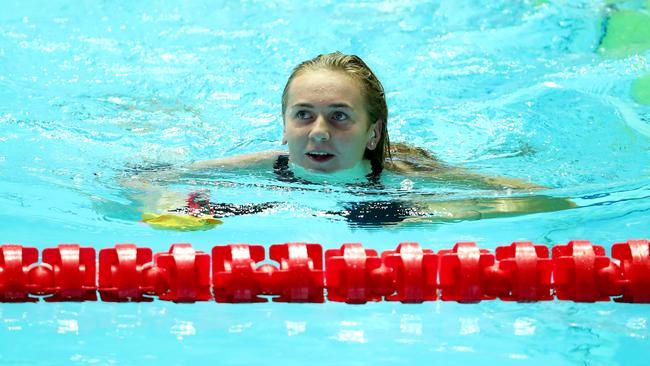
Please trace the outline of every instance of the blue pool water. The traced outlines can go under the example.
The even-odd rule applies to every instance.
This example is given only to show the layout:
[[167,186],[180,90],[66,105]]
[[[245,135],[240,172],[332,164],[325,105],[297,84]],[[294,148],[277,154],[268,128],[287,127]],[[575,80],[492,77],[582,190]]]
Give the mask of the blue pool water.
[[[632,101],[629,84],[637,77],[650,71],[646,54],[610,59],[596,53],[609,2],[479,1],[257,2],[162,2],[54,1],[49,3],[2,0],[0,16],[0,241],[44,248],[72,242],[100,249],[129,241],[164,252],[173,242],[189,242],[207,252],[216,244],[245,243],[268,245],[293,241],[317,242],[334,249],[345,242],[358,242],[380,251],[392,249],[401,241],[416,241],[433,250],[451,248],[456,241],[474,241],[488,250],[520,239],[550,245],[583,238],[605,246],[632,238],[648,238],[650,213],[650,109]],[[557,365],[645,365],[650,354],[649,306],[628,304],[552,302],[522,304],[493,301],[467,305],[437,301],[412,306],[386,302],[355,306],[336,303],[228,305],[211,302],[183,305],[158,301],[143,304],[75,303],[0,304],[0,365],[138,364],[244,364],[278,362],[288,365],[442,364]],[[170,165],[179,168],[197,160],[278,148],[281,134],[280,93],[291,68],[304,59],[335,50],[361,55],[374,69],[386,88],[389,106],[389,130],[393,141],[406,141],[433,151],[443,161],[484,174],[519,178],[549,187],[543,194],[572,199],[578,207],[564,211],[476,221],[421,221],[379,226],[357,225],[329,212],[340,209],[343,202],[371,200],[378,192],[335,185],[304,186],[278,182],[266,172],[218,172],[180,177],[165,188],[181,194],[207,188],[215,201],[234,203],[281,202],[263,213],[228,218],[214,230],[194,232],[157,231],[139,222],[142,206],[123,182],[144,169]],[[387,173],[382,197],[390,201],[440,202],[508,195],[504,192],[476,190],[457,184],[412,179],[413,186]],[[621,1],[615,7],[641,9],[643,1]]]

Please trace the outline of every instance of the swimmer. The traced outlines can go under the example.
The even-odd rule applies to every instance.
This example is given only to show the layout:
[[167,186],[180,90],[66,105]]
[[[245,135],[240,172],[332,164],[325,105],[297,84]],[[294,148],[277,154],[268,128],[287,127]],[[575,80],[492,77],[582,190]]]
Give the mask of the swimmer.
[[[388,133],[388,111],[383,86],[370,68],[357,56],[336,52],[321,55],[301,63],[292,72],[282,93],[283,145],[287,145],[288,150],[275,150],[196,162],[190,166],[190,170],[236,169],[273,169],[281,179],[293,179],[307,181],[325,176],[330,181],[341,179],[376,183],[384,170],[404,176],[458,183],[471,188],[501,190],[524,190],[530,192],[544,188],[518,179],[485,176],[447,165],[424,149],[401,143],[391,145]],[[526,213],[555,211],[575,207],[569,200],[541,195],[531,195],[522,197],[509,197],[410,203],[401,203],[386,212],[386,207],[393,205],[371,203],[362,207],[349,207],[342,211],[349,215],[357,211],[363,220],[374,217],[379,224],[411,221],[472,219],[518,215]],[[220,209],[206,203],[202,214],[209,215]],[[167,203],[167,213],[180,211]],[[254,208],[247,207],[242,214],[259,211]],[[223,206],[228,210],[235,206]],[[191,209],[196,217],[198,211]],[[230,214],[239,214],[231,209]]]
[[294,171],[302,173],[323,173],[356,178],[360,177],[377,178],[385,169],[405,175],[435,178],[441,180],[458,180],[478,188],[522,188],[533,189],[541,187],[516,179],[483,176],[448,166],[423,149],[399,143],[391,146],[388,131],[388,110],[383,86],[373,72],[359,56],[335,53],[321,55],[301,63],[292,72],[285,86],[282,96],[283,135],[281,143],[288,146],[288,151],[282,150],[261,152],[198,162],[191,165],[192,169],[259,167],[283,167],[287,165]]

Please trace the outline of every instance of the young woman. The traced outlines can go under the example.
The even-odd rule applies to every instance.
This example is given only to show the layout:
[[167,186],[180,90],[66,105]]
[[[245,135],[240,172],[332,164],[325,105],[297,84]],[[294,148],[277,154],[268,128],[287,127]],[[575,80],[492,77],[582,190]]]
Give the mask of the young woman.
[[426,150],[404,144],[395,144],[391,146],[387,128],[388,112],[383,86],[372,71],[360,57],[338,52],[320,55],[297,66],[289,77],[282,94],[283,144],[288,145],[288,151],[270,151],[204,161],[193,164],[192,169],[221,168],[239,168],[249,166],[286,167],[301,173],[332,173],[353,179],[363,176],[376,180],[384,169],[408,175],[416,175],[448,180],[458,180],[470,185],[488,188],[539,188],[538,186],[514,179],[489,177],[471,173],[443,164]]
[[[270,151],[197,162],[190,169],[240,169],[245,168],[274,169],[280,178],[307,181],[325,176],[332,180],[378,183],[382,171],[389,170],[405,176],[416,176],[442,181],[453,181],[472,188],[491,189],[522,189],[535,190],[541,187],[515,179],[482,176],[443,164],[426,150],[404,144],[391,145],[388,133],[388,111],[382,84],[361,58],[336,52],[317,56],[298,65],[289,77],[282,95],[283,144],[288,145],[288,151]],[[397,217],[396,221],[427,219],[462,219],[513,215],[532,212],[551,211],[574,207],[568,200],[537,195],[520,198],[498,198],[437,202],[401,205],[374,204],[375,212],[368,212],[368,207],[346,207],[345,212],[361,212],[360,217],[376,217],[379,224],[386,221],[382,216]],[[223,207],[210,206],[209,200],[203,199],[201,205],[190,201],[190,212],[197,216],[208,215]],[[144,219],[152,224],[178,218],[154,215]],[[248,207],[242,213],[257,211]],[[237,209],[230,205],[231,211]]]

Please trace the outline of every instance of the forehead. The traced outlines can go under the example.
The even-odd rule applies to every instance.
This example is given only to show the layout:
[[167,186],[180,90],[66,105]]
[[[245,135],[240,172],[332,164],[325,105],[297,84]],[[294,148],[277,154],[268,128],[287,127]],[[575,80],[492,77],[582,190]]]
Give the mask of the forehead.
[[333,103],[346,102],[353,105],[359,105],[363,104],[363,99],[362,90],[358,82],[348,75],[341,71],[321,70],[310,70],[297,75],[290,83],[288,91],[288,99],[289,105],[297,103]]

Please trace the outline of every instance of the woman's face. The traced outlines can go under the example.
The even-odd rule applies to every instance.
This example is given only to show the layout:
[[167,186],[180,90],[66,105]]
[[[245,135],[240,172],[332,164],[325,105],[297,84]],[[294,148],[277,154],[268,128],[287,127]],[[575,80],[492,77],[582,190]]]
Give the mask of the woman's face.
[[374,149],[379,138],[379,132],[374,130],[378,124],[369,122],[364,97],[361,89],[357,82],[342,72],[327,70],[311,70],[298,75],[291,81],[287,94],[286,110],[284,116],[284,126],[283,143],[288,144],[290,160],[306,169],[323,172],[332,172],[353,167],[362,160],[365,148]]

